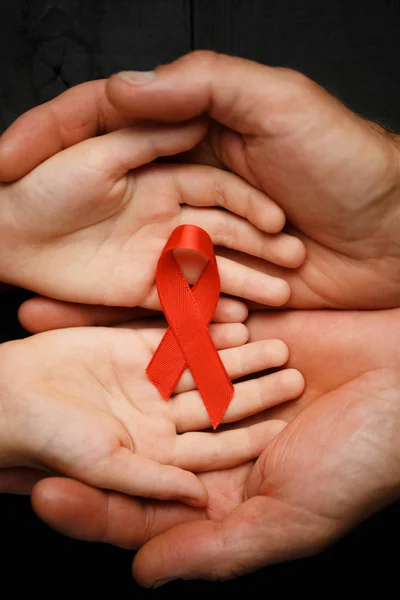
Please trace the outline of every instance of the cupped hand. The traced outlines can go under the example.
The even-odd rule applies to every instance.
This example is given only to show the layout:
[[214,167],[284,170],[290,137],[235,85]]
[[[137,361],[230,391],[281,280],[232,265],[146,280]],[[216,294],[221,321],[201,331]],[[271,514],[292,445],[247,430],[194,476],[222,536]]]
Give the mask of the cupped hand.
[[235,468],[199,475],[210,496],[206,508],[196,509],[178,504],[157,504],[91,488],[70,480],[49,479],[42,481],[34,488],[33,503],[38,514],[51,525],[70,535],[84,539],[102,540],[133,549],[143,545],[135,557],[133,571],[138,583],[150,587],[161,581],[178,578],[224,579],[234,577],[269,564],[314,554],[331,544],[361,521],[398,498],[400,487],[400,446],[398,434],[400,423],[400,357],[397,334],[400,324],[400,310],[365,312],[310,311],[256,314],[248,321],[252,341],[279,336],[293,349],[288,365],[302,371],[306,381],[305,393],[298,399],[266,411],[262,418],[288,420],[289,424],[272,442],[267,442],[258,460]]
[[[160,308],[154,284],[157,260],[172,230],[181,223],[193,223],[208,231],[215,244],[231,247],[294,268],[304,259],[303,246],[296,238],[277,233],[284,224],[282,210],[240,178],[217,169],[203,166],[160,165],[138,168],[161,155],[170,154],[191,146],[205,133],[202,124],[193,124],[182,127],[137,126],[85,141],[55,155],[23,178],[11,184],[4,184],[1,190],[2,208],[0,223],[2,249],[0,267],[3,280],[54,298],[73,302],[128,307],[139,306],[151,309]],[[276,305],[286,302],[291,292],[284,281],[265,275],[224,258],[219,258],[222,292]]]
[[398,137],[356,115],[314,82],[292,70],[269,67],[242,59],[208,52],[195,52],[156,69],[152,78],[129,72],[114,76],[107,82],[108,99],[121,113],[134,118],[177,122],[208,114],[211,125],[206,139],[185,160],[217,165],[238,174],[277,202],[283,208],[294,233],[306,244],[308,258],[299,270],[291,272],[229,252],[224,254],[270,274],[285,276],[293,289],[289,306],[305,308],[390,308],[400,306],[400,153]]
[[[273,437],[285,423],[273,422],[211,432],[209,418],[189,371],[184,373],[171,400],[166,403],[146,375],[145,369],[164,332],[165,328],[153,328],[145,322],[122,328],[76,328],[44,333],[22,340],[1,345],[1,385],[0,464],[3,468],[24,467],[48,469],[100,487],[117,490],[129,494],[166,499],[179,498],[186,502],[204,504],[207,496],[204,487],[193,473],[203,472],[211,462],[217,469],[239,464],[258,455],[266,439]],[[288,360],[287,346],[278,340],[243,345],[247,338],[247,329],[243,324],[211,325],[216,346],[222,348],[221,357],[231,378],[236,379],[252,373],[282,366]],[[225,415],[224,423],[234,422],[267,407],[294,397],[302,391],[302,376],[294,370],[280,370],[273,374],[260,376],[256,380],[236,384],[234,397]]]

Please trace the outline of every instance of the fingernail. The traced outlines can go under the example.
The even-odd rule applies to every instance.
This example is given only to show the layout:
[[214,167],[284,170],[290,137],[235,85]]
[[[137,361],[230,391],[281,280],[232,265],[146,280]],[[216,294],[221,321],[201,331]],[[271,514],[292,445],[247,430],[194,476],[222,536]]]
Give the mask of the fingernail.
[[118,73],[117,72],[117,76],[130,84],[134,85],[138,85],[143,84],[150,81],[155,77],[156,73],[153,71],[123,71]]
[[160,587],[166,584],[175,580],[174,578],[166,578],[168,579],[161,580],[155,583],[152,587],[152,589],[155,589]]

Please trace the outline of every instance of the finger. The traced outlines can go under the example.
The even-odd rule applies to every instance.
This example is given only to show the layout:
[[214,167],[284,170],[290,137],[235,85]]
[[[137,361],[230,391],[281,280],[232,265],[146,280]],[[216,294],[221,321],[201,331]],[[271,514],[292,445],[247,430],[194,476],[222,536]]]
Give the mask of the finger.
[[267,496],[263,497],[258,496],[242,504],[221,521],[207,521],[204,510],[173,503],[152,502],[94,488],[71,479],[50,478],[40,481],[35,487],[32,494],[32,506],[37,515],[50,526],[67,535],[89,541],[100,541],[127,548],[134,549],[151,539],[136,555],[133,566],[134,577],[142,586],[150,587],[178,578],[227,579],[275,562],[311,554],[321,540],[314,533],[322,528],[329,529],[327,521],[318,517],[320,522],[315,523],[311,515],[303,514],[300,523],[298,509],[285,502]]
[[[280,307],[284,305],[289,301],[291,294],[291,290],[289,284],[285,280],[268,274],[255,268],[238,263],[234,260],[216,255],[216,259],[219,271],[221,287],[222,293],[240,298],[246,299],[264,306]],[[160,309],[160,303],[156,287],[154,284],[149,293],[142,303],[143,307],[153,310]],[[192,269],[191,271],[185,270],[185,275],[189,284],[194,284],[197,280],[198,276],[197,269]]]
[[85,168],[86,177],[89,177],[90,172],[101,173],[106,181],[110,180],[116,180],[124,176],[128,171],[150,162],[161,156],[169,156],[191,148],[202,139],[206,131],[205,121],[194,121],[180,126],[144,124],[125,129],[121,129],[99,137],[86,140],[55,155],[48,159],[43,167],[39,167],[30,175],[42,178],[42,168],[46,168],[46,180],[51,172],[62,173],[64,178],[71,177],[76,177],[76,165],[79,164],[81,169]]
[[137,74],[127,72],[115,75],[109,79],[106,85],[106,92],[113,105],[126,114],[136,118],[175,122],[191,119],[195,116],[208,113],[212,118],[233,130],[249,136],[254,135],[274,135],[278,126],[280,133],[286,125],[286,131],[292,124],[279,117],[289,98],[297,95],[300,116],[302,111],[299,104],[298,81],[306,78],[287,69],[274,68],[240,58],[204,51],[190,53],[167,65],[159,67],[149,76],[140,78]]
[[[144,587],[157,587],[175,579],[199,579],[222,580],[234,578],[267,565],[312,554],[320,548],[332,534],[332,526],[328,519],[306,514],[299,518],[299,509],[286,502],[270,496],[257,496],[239,505],[221,521],[196,521],[181,524],[153,538],[138,551],[133,562],[133,574],[136,581]],[[321,534],[323,528],[326,528],[326,535]]]
[[282,209],[272,200],[267,195],[245,181],[241,177],[218,168],[208,166],[188,164],[184,166],[178,165],[167,165],[163,167],[169,172],[173,172],[183,203],[198,207],[205,207],[218,206],[247,220],[263,231],[271,234],[280,232],[285,225],[285,215]]
[[[222,420],[223,424],[235,422],[248,417],[285,402],[299,397],[304,390],[304,379],[300,372],[294,369],[286,369],[244,382],[236,383],[234,396]],[[197,391],[191,391],[171,399],[170,402],[174,411],[176,426],[178,432],[196,431],[210,427],[210,419]]]
[[[142,308],[131,308],[108,307],[97,305],[86,305],[75,303],[64,302],[40,296],[29,299],[20,305],[18,312],[18,319],[23,328],[30,333],[35,333],[69,327],[98,326],[107,326],[120,324],[147,317],[154,317],[159,316],[161,312]],[[235,299],[220,297],[213,319],[214,322],[231,323],[237,323],[245,321],[248,315],[248,310],[245,304]]]
[[[324,293],[323,295],[316,285],[308,285],[306,281],[315,282],[318,271],[312,258],[314,251],[312,244],[308,240],[307,245],[307,253],[308,259],[297,269],[288,269],[250,255],[220,246],[215,249],[217,254],[260,272],[265,273],[273,277],[282,279],[286,281],[290,288],[291,294],[285,308],[313,309],[330,308],[343,308],[343,305],[339,303],[333,305],[331,300],[328,301],[326,294],[326,286],[330,285],[327,281],[324,286]],[[262,304],[256,304],[248,303],[249,311],[252,312],[264,308]],[[335,294],[335,288],[333,283],[331,296]]]
[[[269,443],[283,430],[287,423],[280,420],[270,420],[245,427],[241,427],[236,429],[206,433],[197,431],[183,434],[177,438],[173,464],[177,467],[198,473],[210,471],[210,464],[213,470],[228,469],[245,463],[258,457]],[[208,427],[210,427],[210,422],[208,418]]]
[[[242,323],[227,324],[210,324],[209,329],[211,337],[217,349],[235,348],[237,346],[241,346],[247,342],[248,338],[248,334],[247,327]],[[151,327],[147,321],[142,321],[138,323],[127,324],[127,327],[131,327],[137,331],[140,330],[140,334],[145,341],[152,353],[155,351],[165,333],[166,328],[162,323],[161,327],[159,322],[155,321]]]
[[159,315],[158,312],[140,308],[118,308],[95,305],[86,305],[75,303],[64,302],[45,297],[37,296],[26,301],[19,307],[18,314],[18,319],[23,328],[31,333],[35,333],[70,327],[99,326],[105,326],[123,323],[146,317],[153,317]]
[[129,126],[132,122],[130,117],[121,113],[111,105],[105,94],[105,80],[90,81],[73,87],[54,99],[32,109],[21,116],[0,136],[0,181],[7,182],[19,179],[50,157],[64,149],[97,135]]
[[282,306],[290,299],[290,288],[287,282],[282,279],[276,278],[248,267],[239,264],[229,259],[217,256],[217,261],[220,277],[222,292],[234,296],[243,298],[269,306]]
[[[214,244],[232,248],[261,258],[285,267],[296,268],[305,261],[305,248],[303,242],[296,237],[279,232],[285,222],[282,211],[264,194],[237,176],[219,169],[197,165],[169,166],[169,170],[178,186],[182,203],[201,210],[194,210],[185,206],[182,211],[184,222],[197,224],[207,230],[213,239]],[[217,206],[226,210],[216,211],[210,208]]]
[[212,321],[216,323],[240,323],[245,321],[248,316],[248,310],[247,305],[237,299],[220,296]]
[[241,346],[247,343],[248,339],[248,331],[246,326],[242,323],[229,323],[225,324],[222,323],[218,324],[210,324],[209,329],[210,334],[216,348],[219,350]]
[[252,256],[260,258],[287,268],[297,268],[305,261],[305,248],[302,242],[296,237],[283,233],[271,235],[261,231],[247,221],[231,213],[213,208],[200,210],[184,207],[182,211],[182,219],[184,223],[195,223],[209,233],[214,245],[230,248]]
[[182,504],[141,499],[93,487],[75,480],[67,478],[50,477],[40,481],[33,489],[31,497],[32,506],[37,516],[53,528],[62,533],[81,540],[103,542],[130,549],[136,549],[151,537],[183,521],[191,519],[200,519],[204,513],[204,509],[195,508]]
[[[231,380],[234,380],[259,371],[280,367],[287,362],[289,355],[289,350],[285,343],[277,339],[266,339],[261,341],[248,344],[220,352],[220,357]],[[189,370],[185,370],[175,390],[175,394],[179,394],[193,390],[197,387]],[[181,403],[180,398],[175,398],[174,404],[178,408]]]
[[149,458],[137,454],[126,448],[122,447],[110,457],[101,461],[82,472],[82,477],[90,484],[97,487],[114,490],[129,495],[165,500],[175,500],[197,507],[206,505],[208,496],[206,488],[194,474],[170,465],[163,465]]

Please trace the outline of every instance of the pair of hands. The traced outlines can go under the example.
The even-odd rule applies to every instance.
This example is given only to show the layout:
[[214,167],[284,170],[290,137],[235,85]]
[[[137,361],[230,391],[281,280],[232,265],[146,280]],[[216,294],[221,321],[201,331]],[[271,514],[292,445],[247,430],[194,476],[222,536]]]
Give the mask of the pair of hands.
[[[292,268],[304,261],[304,245],[296,238],[280,232],[285,222],[283,210],[240,177],[211,166],[147,165],[159,157],[184,152],[198,143],[206,133],[206,122],[194,121],[184,126],[137,125],[118,129],[102,136],[83,140],[63,150],[54,148],[51,156],[39,156],[49,139],[45,127],[47,122],[32,111],[19,120],[1,139],[3,153],[0,228],[1,249],[0,276],[5,283],[19,285],[53,298],[38,298],[22,306],[19,318],[28,329],[36,331],[87,323],[87,319],[124,320],[160,308],[154,285],[157,260],[172,230],[186,221],[206,228],[215,243]],[[211,464],[220,469],[239,465],[259,456],[265,442],[286,424],[282,422],[262,422],[224,430],[215,435],[200,432],[210,425],[190,376],[184,375],[173,400],[166,405],[144,374],[156,345],[152,325],[137,323],[129,329],[55,331],[1,347],[2,368],[0,468],[24,467],[60,473],[103,488],[143,497],[176,500],[201,507],[207,503],[207,489],[194,474]],[[276,368],[287,362],[287,347],[279,341],[243,346],[249,337],[245,325],[237,323],[247,318],[247,306],[235,300],[223,297],[213,319],[232,323],[215,325],[212,330],[233,379]],[[248,417],[274,404],[299,396],[304,386],[302,375],[293,370],[285,370],[236,385],[236,399],[225,419],[225,424]],[[218,260],[223,292],[280,307],[291,294],[287,282],[223,257]],[[35,165],[11,155],[11,164],[18,165],[19,173],[7,171],[7,153],[21,130],[26,150],[33,127],[40,122],[44,128],[36,139]],[[28,490],[37,472],[14,470],[2,471],[3,490]],[[197,278],[196,264],[186,255],[183,267],[191,283]],[[126,307],[122,310],[101,311],[105,306]],[[87,310],[81,303],[96,305],[96,311]],[[55,117],[49,104],[47,120]],[[139,312],[126,308],[139,307]]]
[[[284,212],[264,194],[239,177],[213,166],[148,164],[156,159],[186,151],[199,143],[206,133],[206,122],[198,120],[182,126],[118,123],[118,129],[102,136],[79,140],[67,149],[53,148],[45,156],[40,154],[54,137],[48,134],[45,125],[55,119],[51,103],[43,120],[34,110],[21,118],[2,138],[2,173],[0,231],[0,280],[33,290],[43,296],[27,303],[20,309],[20,320],[30,331],[130,319],[160,308],[154,284],[157,260],[173,229],[186,221],[207,229],[214,243],[289,267],[297,267],[304,259],[303,243],[281,231],[285,221]],[[60,331],[3,347],[2,440],[0,467],[23,465],[58,472],[104,488],[141,496],[177,500],[204,506],[208,492],[192,472],[202,471],[210,463],[226,468],[257,458],[265,442],[283,423],[262,423],[217,434],[177,435],[208,428],[210,422],[203,416],[201,426],[195,409],[203,408],[191,385],[166,405],[146,379],[145,368],[151,357],[152,329],[136,326],[125,339],[117,329],[104,333],[82,329],[64,334]],[[222,292],[279,307],[288,299],[291,290],[286,282],[225,257],[218,258]],[[225,422],[241,419],[275,402],[290,400],[300,394],[304,384],[301,375],[291,370],[236,386],[236,396],[247,409],[233,410]],[[233,353],[231,375],[235,378],[283,365],[288,358],[285,345],[273,344],[265,350],[255,343]],[[213,320],[237,324],[213,327],[219,349],[246,343],[247,329],[238,323],[247,317],[247,306],[227,296],[221,300]],[[32,472],[18,472],[23,480],[17,484],[16,471],[5,473],[14,491],[31,485]],[[32,127],[42,125],[28,156],[36,162],[28,165],[22,154],[30,146]],[[19,127],[24,141],[24,151],[10,154],[9,141],[18,140]],[[186,257],[184,268],[190,283],[197,278],[196,266]],[[179,406],[192,401],[182,426]],[[68,370],[79,373],[70,379],[63,374]],[[7,164],[16,165],[19,172],[7,170]],[[95,305],[95,310],[87,310],[83,303]],[[122,344],[126,356],[116,350]],[[48,416],[49,406],[54,410],[51,420]],[[127,308],[103,310],[107,306]],[[31,353],[39,360],[29,362]],[[28,374],[18,378],[19,369]]]
[[[396,433],[400,392],[399,357],[394,331],[398,325],[400,288],[398,221],[399,217],[399,155],[395,138],[353,115],[319,88],[298,74],[227,57],[204,53],[189,56],[159,70],[154,78],[128,83],[126,76],[110,79],[105,97],[103,81],[84,86],[79,95],[70,95],[64,106],[60,98],[55,110],[57,131],[64,132],[63,144],[74,143],[96,131],[98,121],[86,119],[85,107],[99,106],[102,124],[112,129],[124,119],[186,120],[208,111],[211,122],[206,140],[190,153],[190,159],[225,166],[277,200],[307,248],[308,260],[295,273],[251,260],[252,267],[288,278],[293,292],[288,305],[303,308],[359,308],[392,309],[373,312],[306,311],[252,316],[248,322],[251,338],[280,336],[294,351],[288,363],[304,372],[307,389],[300,401],[267,411],[266,418],[291,420],[274,442],[267,444],[256,463],[199,475],[209,494],[207,509],[194,509],[179,504],[159,507],[111,492],[102,491],[68,479],[44,479],[34,489],[33,502],[37,512],[51,524],[72,535],[88,539],[103,539],[133,548],[151,539],[137,554],[134,564],[135,577],[145,586],[173,577],[228,577],[276,561],[306,555],[324,547],[369,514],[397,498],[399,449]],[[10,165],[17,155],[27,170],[59,149],[61,140],[54,134],[48,147],[34,150],[27,140],[23,148],[16,124],[4,141]],[[36,109],[36,120],[31,120],[32,142],[43,128],[55,126],[46,106]],[[71,115],[78,106],[84,127],[78,128]],[[21,175],[9,168],[8,179]],[[241,253],[234,258],[249,263]]]

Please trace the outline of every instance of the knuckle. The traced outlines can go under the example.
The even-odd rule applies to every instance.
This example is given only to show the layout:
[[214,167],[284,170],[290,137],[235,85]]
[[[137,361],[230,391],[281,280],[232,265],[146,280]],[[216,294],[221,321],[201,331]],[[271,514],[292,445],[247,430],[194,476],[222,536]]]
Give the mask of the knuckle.
[[280,72],[283,76],[288,86],[289,86],[297,91],[305,91],[314,90],[318,88],[318,84],[301,72],[294,69],[283,67],[285,68],[278,68]]
[[213,67],[217,62],[219,60],[220,54],[214,51],[210,50],[196,50],[188,54],[184,58],[184,60],[193,63],[198,66],[209,69]]
[[286,363],[289,357],[289,350],[287,345],[281,340],[278,339],[274,340],[269,340],[270,344],[270,348],[267,344],[267,351],[274,353],[277,362],[282,364]]

